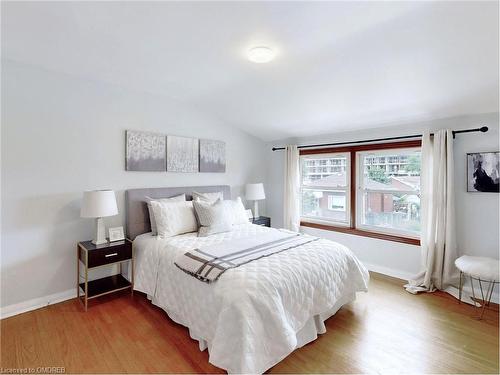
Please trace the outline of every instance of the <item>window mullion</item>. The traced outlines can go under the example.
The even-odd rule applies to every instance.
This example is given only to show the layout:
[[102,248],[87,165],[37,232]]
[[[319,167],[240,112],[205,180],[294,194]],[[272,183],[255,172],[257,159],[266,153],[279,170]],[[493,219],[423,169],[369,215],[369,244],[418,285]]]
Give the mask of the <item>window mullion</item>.
[[357,152],[352,150],[350,153],[350,179],[349,183],[350,191],[350,215],[349,222],[351,228],[356,228],[356,206],[357,196],[356,192],[357,188],[356,176],[357,166]]

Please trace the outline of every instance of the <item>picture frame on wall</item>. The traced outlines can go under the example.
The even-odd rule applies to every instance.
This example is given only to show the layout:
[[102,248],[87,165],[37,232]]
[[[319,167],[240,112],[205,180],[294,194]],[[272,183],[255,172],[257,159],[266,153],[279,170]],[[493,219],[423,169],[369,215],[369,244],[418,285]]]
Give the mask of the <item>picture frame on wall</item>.
[[495,152],[483,152],[467,153],[467,192],[486,192],[499,193],[500,154],[500,150]]
[[199,171],[199,140],[196,138],[173,136],[168,135],[167,138],[167,172],[176,172],[195,173]]
[[126,133],[126,171],[165,171],[166,167],[166,135],[151,132],[127,130]]
[[214,140],[200,139],[199,152],[199,171],[203,173],[222,173],[226,172],[226,146],[225,142],[221,141]]
[[226,143],[222,141],[179,136],[167,135],[144,131],[126,130],[125,135],[126,142],[125,147],[125,169],[128,171],[158,171],[192,173],[226,173]]

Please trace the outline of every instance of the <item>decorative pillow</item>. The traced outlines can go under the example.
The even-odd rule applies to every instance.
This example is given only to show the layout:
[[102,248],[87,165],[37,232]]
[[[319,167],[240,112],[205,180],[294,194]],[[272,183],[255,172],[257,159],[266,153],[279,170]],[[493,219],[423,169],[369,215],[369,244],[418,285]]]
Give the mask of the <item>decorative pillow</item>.
[[170,237],[184,233],[195,232],[198,228],[193,207],[193,202],[189,201],[166,201],[162,202],[158,201],[151,201],[151,205],[153,210],[156,222],[158,235],[160,237]]
[[227,207],[229,206],[219,199],[212,203],[205,202],[198,200],[193,201],[193,205],[200,225],[198,232],[198,237],[205,237],[217,233],[232,231],[232,216]]
[[151,201],[157,201],[161,202],[168,201],[186,201],[186,195],[184,194],[180,194],[180,195],[168,198],[161,198],[157,199],[153,198],[147,196],[145,197],[148,209],[152,234],[155,236],[157,235],[157,227],[155,218],[151,205]]
[[242,201],[240,197],[236,198],[238,199],[232,200],[226,200],[222,202],[227,206],[228,214],[230,214],[231,220],[233,225],[240,224],[248,224],[249,220],[244,207]]
[[204,202],[213,203],[218,200],[218,199],[223,200],[223,193],[221,192],[204,193],[194,192],[194,190],[192,194],[193,200],[194,201],[200,201]]

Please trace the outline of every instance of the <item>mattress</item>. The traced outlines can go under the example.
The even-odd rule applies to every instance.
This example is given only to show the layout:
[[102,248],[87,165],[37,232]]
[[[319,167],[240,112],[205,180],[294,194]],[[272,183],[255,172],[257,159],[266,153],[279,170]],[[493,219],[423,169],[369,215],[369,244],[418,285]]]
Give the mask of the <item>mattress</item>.
[[174,264],[175,259],[189,250],[238,238],[251,238],[274,229],[251,224],[236,225],[233,231],[199,238],[195,232],[166,239],[153,236],[149,233],[137,236],[133,243],[135,254],[135,280],[134,289],[146,293],[153,303],[165,310],[174,321],[187,327],[192,338],[198,340],[201,351],[208,347],[210,363],[231,373],[262,373],[280,361],[295,349],[315,339],[317,334],[326,331],[323,322],[344,304],[354,300],[356,292],[367,291],[369,276],[366,269],[348,248],[338,243],[323,239],[311,242],[302,246],[256,260],[225,272],[217,282],[210,284],[204,283],[178,269]]

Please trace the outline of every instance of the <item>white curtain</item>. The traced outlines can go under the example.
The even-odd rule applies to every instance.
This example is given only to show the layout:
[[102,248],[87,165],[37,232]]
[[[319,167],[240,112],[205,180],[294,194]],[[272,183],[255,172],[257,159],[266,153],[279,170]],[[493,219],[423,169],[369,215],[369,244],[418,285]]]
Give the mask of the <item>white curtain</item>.
[[416,293],[426,291],[432,291],[436,289],[445,290],[457,281],[458,275],[454,262],[457,257],[455,230],[453,158],[453,136],[451,130],[438,130],[432,138],[428,132],[424,133],[422,140],[421,183],[421,249],[423,266],[420,274],[404,286],[409,293]]
[[287,145],[285,148],[285,165],[284,188],[284,228],[297,232],[299,231],[300,221],[300,209],[299,190],[300,186],[299,165],[299,151],[296,145]]

